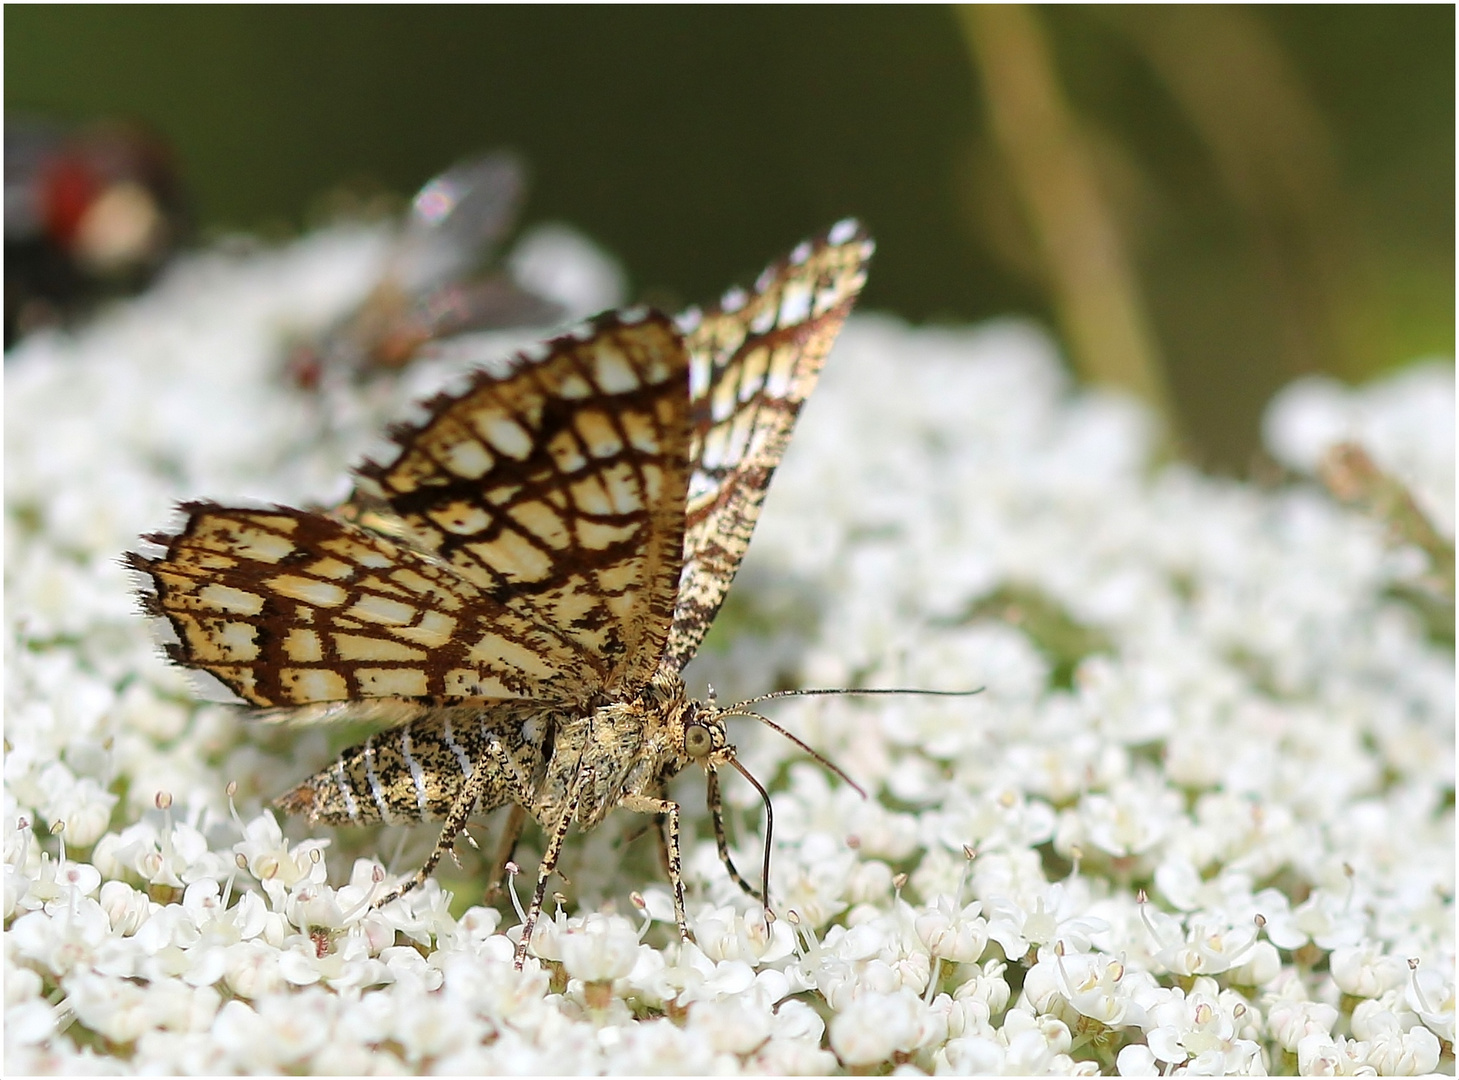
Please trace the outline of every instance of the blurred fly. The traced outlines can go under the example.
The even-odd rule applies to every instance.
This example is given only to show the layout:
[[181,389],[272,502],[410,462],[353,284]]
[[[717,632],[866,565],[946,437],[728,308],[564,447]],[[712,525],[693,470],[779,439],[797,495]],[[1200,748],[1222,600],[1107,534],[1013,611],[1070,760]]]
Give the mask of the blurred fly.
[[515,220],[527,185],[525,167],[514,153],[497,151],[457,163],[425,184],[415,195],[381,277],[360,306],[333,325],[318,341],[295,347],[288,366],[295,381],[306,389],[317,386],[326,371],[346,371],[358,378],[401,369],[429,342],[472,331],[547,324],[563,317],[559,306],[522,288],[501,270],[488,269]]
[[32,330],[60,324],[91,309],[98,301],[139,291],[154,278],[188,233],[189,217],[184,190],[171,150],[160,136],[139,124],[113,120],[72,128],[34,116],[7,115],[4,133],[4,336],[6,347]]

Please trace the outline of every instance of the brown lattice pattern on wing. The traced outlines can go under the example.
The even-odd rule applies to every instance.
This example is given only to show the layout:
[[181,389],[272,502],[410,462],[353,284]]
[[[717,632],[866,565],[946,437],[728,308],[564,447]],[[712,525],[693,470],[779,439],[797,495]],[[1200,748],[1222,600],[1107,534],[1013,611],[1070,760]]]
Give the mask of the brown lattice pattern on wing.
[[177,663],[209,672],[251,704],[276,707],[383,697],[478,697],[582,702],[600,686],[596,658],[492,597],[449,567],[407,546],[322,515],[280,507],[263,510],[226,508],[209,502],[183,505],[188,520],[180,533],[147,538],[167,548],[160,558],[129,555],[130,566],[149,575],[156,591],[146,599],[151,613],[168,618],[178,638],[167,649]]
[[677,594],[682,553],[690,431],[687,396],[687,354],[674,326],[660,315],[608,316],[582,335],[549,342],[542,357],[524,357],[506,378],[481,373],[464,393],[428,402],[429,419],[391,433],[401,449],[392,462],[362,467],[357,492],[339,513],[438,556],[488,596],[555,633],[588,658],[604,691],[635,686],[651,676],[664,646]]
[[698,319],[683,319],[690,358],[690,390],[693,431],[690,454],[693,467],[688,496],[683,569],[664,665],[678,671],[692,658],[720,606],[749,543],[770,479],[784,452],[801,405],[813,389],[827,353],[864,284],[873,244],[856,223],[847,221],[834,226],[824,237],[805,243],[763,273],[753,294],[731,289],[716,308]]

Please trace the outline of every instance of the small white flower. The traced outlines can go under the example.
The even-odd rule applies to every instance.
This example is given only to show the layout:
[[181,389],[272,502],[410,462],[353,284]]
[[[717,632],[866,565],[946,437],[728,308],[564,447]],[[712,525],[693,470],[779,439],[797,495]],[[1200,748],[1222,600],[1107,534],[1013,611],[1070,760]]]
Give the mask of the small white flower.
[[804,1041],[818,1046],[825,1031],[825,1023],[815,1009],[804,1001],[797,999],[781,1001],[770,1015],[771,1031],[774,1037],[781,1040]]
[[829,1035],[831,1048],[845,1065],[856,1067],[871,1065],[886,1061],[897,1051],[906,1052],[916,1048],[921,1030],[922,1002],[913,992],[905,990],[894,993],[867,992],[856,996],[832,1018]]
[[33,999],[7,1006],[4,1015],[4,1022],[7,1045],[7,1058],[10,1047],[15,1044],[30,1045],[42,1043],[50,1039],[57,1029],[57,1018],[56,1009],[44,1000]]
[[[411,987],[423,993],[437,990],[444,980],[440,969],[431,966],[416,948],[406,945],[390,947],[382,951],[379,962],[385,965],[397,985]],[[349,953],[350,942],[346,940],[338,954],[347,965],[354,959]]]
[[132,1043],[154,1024],[150,993],[141,986],[127,980],[87,973],[68,981],[67,1000],[78,1021],[89,1029],[118,1044]]
[[1089,949],[1093,936],[1109,930],[1108,921],[1086,913],[1088,904],[1087,887],[1064,882],[1039,887],[1020,902],[994,895],[987,903],[989,937],[999,942],[1009,959],[1022,959],[1031,946],[1037,948],[1062,939],[1070,951],[1081,952]]
[[[418,1063],[428,1059],[439,1058],[463,1050],[471,1040],[471,1017],[455,1000],[417,991],[397,992],[390,994],[389,1031],[404,1050],[407,1061]],[[380,994],[375,996],[383,999],[386,995]]]
[[[1080,826],[1076,834],[1086,842],[1116,858],[1122,858],[1147,852],[1164,838],[1171,822],[1182,810],[1180,795],[1169,789],[1131,781],[1122,781],[1109,794],[1091,793],[1080,800],[1077,815]],[[1061,835],[1058,845],[1062,851],[1070,850],[1076,833]]]
[[1298,922],[1290,906],[1288,898],[1277,890],[1269,888],[1261,891],[1253,899],[1263,920],[1262,932],[1272,944],[1280,949],[1292,951],[1302,947],[1309,940],[1308,935]]
[[981,1003],[989,1015],[999,1014],[1007,1007],[1011,994],[1011,989],[1004,976],[1009,965],[995,958],[984,962],[981,969],[976,971],[956,988],[953,995],[955,1000]]
[[235,1000],[224,1003],[215,1019],[212,1032],[218,1044],[230,1057],[235,1067],[263,1070],[275,1066],[276,1060],[270,1032],[255,1010],[242,1001]]
[[125,729],[148,735],[159,743],[174,740],[185,731],[191,711],[179,702],[162,697],[152,683],[140,680],[133,683],[119,695],[119,700],[115,713],[115,721]]
[[325,868],[322,858],[312,852],[322,852],[329,844],[328,839],[309,839],[291,847],[285,840],[278,822],[272,813],[264,812],[245,824],[243,840],[233,845],[234,854],[243,858],[250,873],[263,884],[277,908],[282,907],[283,893],[302,880],[318,885],[325,883]]
[[1454,1040],[1455,1026],[1455,989],[1453,980],[1447,980],[1437,971],[1421,968],[1414,971],[1405,991],[1405,1001],[1432,1031],[1451,1044]]
[[1039,960],[1025,978],[1024,994],[1039,1014],[1054,1012],[1060,1000],[1065,1001],[1077,1013],[1111,1027],[1144,1024],[1146,1011],[1138,1002],[1135,991],[1145,985],[1147,977],[1128,972],[1124,962],[1097,954],[1063,954],[1062,946],[1057,945],[1040,950]]
[[1357,1003],[1353,1008],[1350,1023],[1351,1034],[1357,1039],[1367,1041],[1386,1033],[1399,1031],[1403,1023],[1391,1007],[1398,1003],[1384,1000],[1367,999]]
[[147,986],[146,995],[148,1018],[154,1027],[184,1032],[199,1032],[208,1030],[221,1004],[221,995],[210,986],[177,979],[154,980]]
[[1179,976],[1210,975],[1224,973],[1247,959],[1257,942],[1258,929],[1254,923],[1234,929],[1224,924],[1224,920],[1214,919],[1207,921],[1194,915],[1182,940],[1158,951],[1155,960],[1168,971]]
[[836,1070],[837,1060],[831,1052],[820,1048],[818,1040],[810,1042],[773,1037],[760,1047],[746,1063],[745,1071],[763,1075],[798,1076],[830,1075]]
[[769,1011],[760,1007],[758,1003],[740,997],[710,1001],[700,1001],[691,1006],[687,1028],[690,1033],[704,1037],[714,1051],[743,1055],[752,1053],[770,1037],[773,1018]]
[[143,893],[122,881],[112,880],[104,882],[100,887],[99,901],[108,918],[113,934],[126,936],[133,934],[151,914],[155,904]]
[[39,997],[43,988],[43,984],[40,974],[30,968],[16,964],[8,950],[5,957],[3,984],[6,1007],[13,1006]]
[[894,874],[890,866],[882,861],[873,859],[859,862],[852,871],[847,884],[846,896],[852,904],[882,904],[892,895]]
[[450,897],[433,877],[422,885],[396,901],[375,910],[391,927],[419,944],[428,946],[442,938],[449,938],[457,926],[449,911]]
[[4,872],[4,918],[9,919],[20,910],[33,910],[41,905],[42,901],[30,895],[33,879],[25,873],[15,869],[7,862]]
[[969,870],[968,858],[961,850],[955,853],[938,844],[925,853],[909,880],[912,889],[923,898],[933,898],[940,895],[961,895],[967,885]]
[[1408,1031],[1390,1030],[1376,1033],[1367,1046],[1364,1062],[1383,1076],[1428,1074],[1434,1071],[1440,1060],[1441,1048],[1438,1038],[1425,1026],[1415,1026]]
[[101,837],[108,827],[113,809],[119,797],[108,792],[96,778],[88,776],[77,778],[63,765],[57,762],[44,771],[39,780],[43,795],[39,809],[46,821],[64,822],[67,843],[78,849],[90,848]]
[[1201,1074],[1239,1072],[1259,1048],[1250,1040],[1240,1038],[1231,1008],[1236,1005],[1249,1012],[1240,1000],[1228,1001],[1220,996],[1214,979],[1196,978],[1189,996],[1178,987],[1170,990],[1149,1006],[1146,1042],[1155,1059],[1166,1065],[1177,1065],[1189,1062],[1191,1070]]
[[1019,788],[997,785],[971,796],[954,789],[948,794],[940,808],[930,810],[924,815],[925,831],[931,834],[931,839],[957,854],[965,844],[992,849],[1004,848],[1035,847],[1054,836],[1056,816],[1052,808],[1041,799],[1031,799]]
[[1293,1049],[1298,1059],[1298,1068],[1301,1075],[1355,1075],[1360,1067],[1363,1047],[1348,1041],[1340,1036],[1335,1039],[1327,1032],[1315,1031],[1302,1037]]
[[64,859],[52,861],[47,853],[43,853],[34,878],[29,881],[28,896],[49,906],[70,903],[73,898],[88,897],[97,892],[101,882],[101,875],[92,865]]
[[713,969],[698,987],[681,995],[680,1001],[709,1000],[742,994],[753,985],[756,977],[753,968],[741,961],[722,961],[714,965]]
[[[328,1047],[332,1037],[340,999],[318,991],[306,991],[296,994],[271,996],[259,1002],[258,1019],[268,1045],[262,1056],[276,1066],[286,1068],[306,1062],[317,1052]],[[251,1069],[259,1067],[250,1063],[245,1066]]]
[[148,959],[165,958],[165,965],[176,970],[167,970],[166,974],[176,974],[188,965],[184,950],[195,946],[201,939],[201,935],[190,913],[176,903],[160,906],[138,929],[132,938],[135,948]]
[[[1021,904],[1043,893],[1050,886],[1044,873],[1042,859],[1038,852],[1029,848],[1020,847],[1005,851],[995,850],[979,854],[972,864],[970,878],[972,895],[986,901],[999,897],[1008,898]],[[962,858],[962,865],[966,867],[966,859]]]
[[771,889],[779,907],[795,911],[805,924],[812,927],[819,927],[847,909],[847,894],[849,882],[857,863],[854,853],[841,847],[825,834],[812,834],[803,845],[793,866],[778,863],[772,877]]
[[[502,914],[494,908],[474,906],[465,912],[457,924],[455,933],[448,939],[442,939],[442,946],[465,947],[485,942],[495,933],[502,921]],[[373,923],[371,913],[363,921],[367,924]],[[372,952],[378,953],[379,948],[374,948],[372,939]]]
[[1150,1046],[1143,1044],[1133,1043],[1125,1046],[1118,1053],[1116,1063],[1120,1076],[1157,1076],[1162,1073]]
[[1006,1014],[1004,1024],[999,1030],[998,1039],[1007,1049],[1003,1070],[1004,1075],[1036,1075],[1050,1072],[1059,1056],[1067,1053],[1072,1045],[1072,1036],[1067,1026],[1058,1018],[1046,1015],[1037,1016],[1021,1008],[1013,1008]]
[[981,904],[974,902],[955,912],[951,898],[942,894],[932,906],[921,910],[914,917],[914,928],[918,939],[933,957],[956,962],[973,963],[980,960],[988,939],[987,923],[979,913]]
[[507,268],[517,282],[529,291],[557,302],[574,318],[581,318],[623,303],[628,290],[623,271],[619,264],[576,230],[562,224],[548,223],[532,227],[514,246],[507,260]]
[[1277,948],[1269,941],[1261,940],[1254,943],[1238,965],[1230,969],[1228,976],[1229,981],[1238,986],[1251,987],[1264,987],[1278,977],[1282,970],[1282,960]]
[[224,949],[224,963],[223,980],[228,989],[240,997],[256,1000],[278,992],[285,987],[286,982],[281,970],[281,955],[276,949],[263,941],[255,939],[241,941]]
[[294,986],[308,986],[320,981],[334,964],[327,965],[319,962],[325,958],[317,956],[317,948],[313,941],[301,936],[293,939],[293,947],[281,951],[275,955],[279,973],[286,982]]
[[[1300,1044],[1305,1040],[1316,1037],[1330,1040],[1331,1033],[1338,1017],[1337,1010],[1332,1006],[1321,1002],[1293,1000],[1279,1000],[1271,1005],[1267,1012],[1268,1028],[1279,1045],[1289,1052],[1298,1052]],[[1317,1043],[1309,1044],[1309,1053],[1317,1053]]]
[[1326,889],[1318,889],[1291,913],[1291,922],[1294,929],[1304,935],[1320,948],[1331,950],[1347,945],[1355,945],[1362,939],[1366,926],[1366,919],[1360,905],[1353,904],[1349,896],[1338,896]]
[[794,953],[795,943],[793,928],[781,918],[767,923],[762,911],[756,910],[743,914],[731,908],[716,908],[702,911],[695,919],[693,924],[696,941],[707,957],[713,960],[737,959],[758,965],[778,962]]
[[517,971],[513,965],[514,946],[504,935],[497,935],[488,940],[481,954],[458,952],[440,959],[438,965],[444,977],[443,993],[495,1023],[504,1023],[508,1017],[526,1030],[536,1026],[539,1018],[548,1012],[543,1003],[548,990],[550,976],[544,968],[529,964],[524,971]]
[[150,884],[180,889],[192,881],[208,878],[223,879],[235,868],[232,859],[211,851],[204,834],[187,823],[172,821],[170,814],[150,810],[144,819],[128,827],[120,834],[105,834],[98,842],[93,854],[94,863],[108,877],[131,875]]
[[1211,898],[1208,894],[1209,886],[1192,860],[1180,854],[1172,854],[1163,859],[1155,870],[1154,879],[1157,890],[1178,910],[1188,912],[1209,904]]
[[[933,1055],[933,1070],[936,1075],[1019,1075],[1021,1071],[1007,1067],[1008,1050],[996,1037],[974,1036],[952,1038]],[[1036,1075],[1041,1071],[1033,1067],[1025,1075]]]
[[138,1041],[131,1063],[139,1073],[167,1074],[176,1075],[188,1073],[222,1075],[230,1070],[228,1057],[214,1039],[210,1031],[196,1032],[179,1032],[161,1029],[144,1031]]
[[654,963],[638,963],[630,974],[631,985],[641,988],[660,1000],[676,1000],[682,1004],[731,997],[745,993],[756,984],[756,973],[749,964],[736,960],[712,961],[694,943],[682,943],[674,962],[661,967]]
[[1406,962],[1402,958],[1386,955],[1378,942],[1368,941],[1359,945],[1339,947],[1333,950],[1329,959],[1329,968],[1334,981],[1345,994],[1367,998],[1377,998],[1388,990],[1400,985],[1408,979],[1409,971]]
[[73,903],[58,906],[54,913],[38,910],[22,915],[11,925],[8,936],[11,945],[19,954],[55,976],[62,976],[75,969],[88,969],[94,966],[99,952],[106,946],[111,933],[106,914],[97,902],[88,898],[81,898]]
[[[995,1033],[992,1021],[992,1012],[986,1002],[971,996],[961,997],[954,996],[946,1007],[946,1034],[951,1038],[992,1037]],[[938,1001],[942,1001],[946,995],[939,995]],[[965,987],[959,986],[959,992]]]
[[823,949],[846,961],[864,961],[879,955],[892,944],[892,931],[886,919],[847,928],[836,926],[831,928],[822,941]]

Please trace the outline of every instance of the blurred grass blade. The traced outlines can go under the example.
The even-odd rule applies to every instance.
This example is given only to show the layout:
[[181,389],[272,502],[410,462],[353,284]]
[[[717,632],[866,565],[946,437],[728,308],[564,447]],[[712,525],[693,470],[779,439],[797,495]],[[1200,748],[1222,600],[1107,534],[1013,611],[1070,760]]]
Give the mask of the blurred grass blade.
[[1129,255],[1108,203],[1100,189],[1087,143],[1064,99],[1038,12],[1024,5],[958,5],[957,12],[975,70],[981,74],[993,132],[1034,236],[1072,362],[1084,380],[1125,388],[1143,398],[1161,417],[1169,437],[1177,438],[1178,427],[1160,355]]
[[1324,116],[1271,25],[1246,9],[1222,5],[1181,5],[1132,8],[1113,4],[1098,11],[1139,49],[1200,138],[1218,178],[1240,212],[1251,235],[1255,268],[1279,313],[1277,320],[1289,373],[1331,369],[1353,376],[1365,370],[1380,327],[1369,325],[1379,317],[1364,285],[1355,214],[1343,191],[1336,151]]

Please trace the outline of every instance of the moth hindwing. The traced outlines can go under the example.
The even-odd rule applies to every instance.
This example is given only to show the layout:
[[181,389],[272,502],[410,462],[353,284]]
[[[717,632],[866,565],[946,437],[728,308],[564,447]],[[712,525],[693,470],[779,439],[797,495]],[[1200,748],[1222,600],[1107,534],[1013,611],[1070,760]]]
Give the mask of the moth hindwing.
[[862,285],[873,245],[856,224],[845,221],[768,268],[752,291],[731,290],[717,307],[671,320],[650,312],[609,313],[518,358],[505,374],[478,373],[464,391],[432,399],[424,422],[394,429],[391,459],[362,465],[351,498],[329,512],[187,503],[180,531],[148,537],[165,552],[127,560],[151,580],[145,607],[172,624],[171,659],[211,675],[251,706],[299,717],[385,717],[394,726],[352,748],[279,799],[278,806],[326,824],[444,822],[438,843],[421,869],[375,902],[387,904],[426,879],[474,813],[514,805],[497,861],[505,863],[527,814],[539,821],[548,839],[517,954],[520,964],[569,828],[591,829],[617,807],[656,816],[680,932],[688,936],[680,869],[679,806],[667,796],[668,781],[692,763],[704,768],[720,854],[734,879],[756,896],[730,861],[719,808],[718,766],[739,766],[723,720],[734,711],[688,698],[681,678],[733,579],[797,415]]

